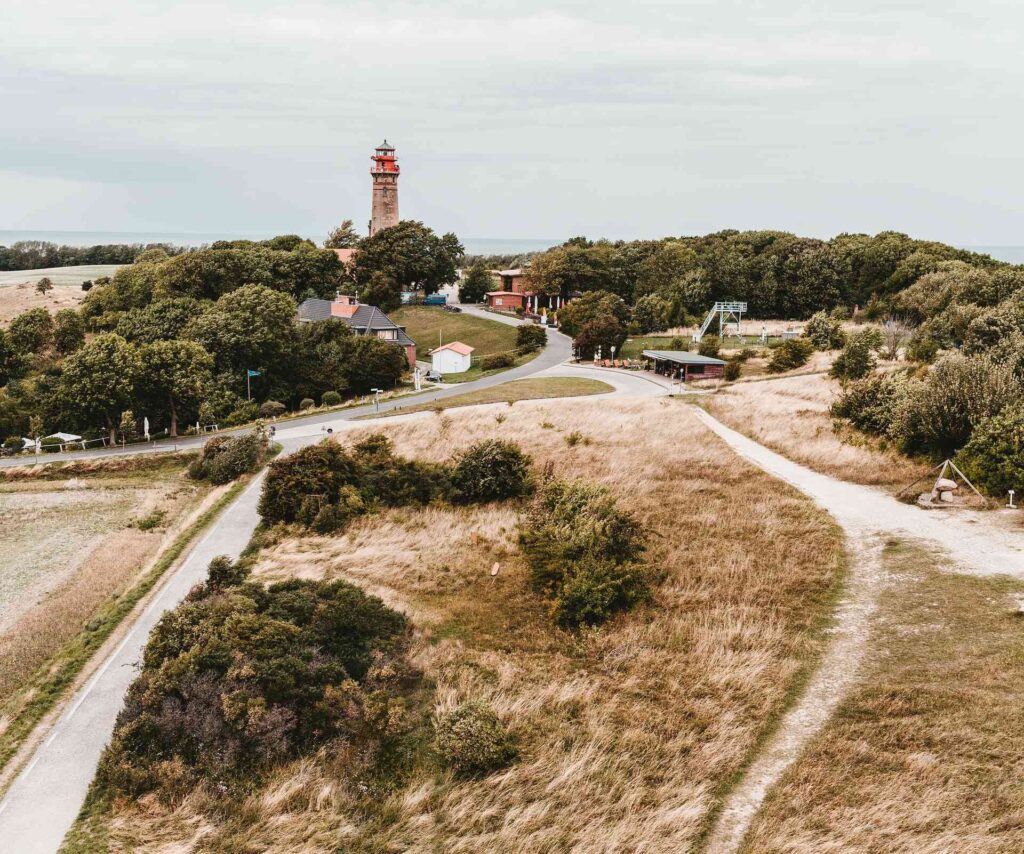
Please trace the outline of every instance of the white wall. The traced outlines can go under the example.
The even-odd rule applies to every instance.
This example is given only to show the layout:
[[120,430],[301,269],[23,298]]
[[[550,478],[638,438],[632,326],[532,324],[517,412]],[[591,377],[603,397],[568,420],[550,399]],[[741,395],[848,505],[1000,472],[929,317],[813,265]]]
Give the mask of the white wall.
[[437,371],[443,374],[450,373],[461,373],[469,370],[471,365],[471,359],[470,355],[461,355],[451,350],[443,350],[431,354],[433,370]]

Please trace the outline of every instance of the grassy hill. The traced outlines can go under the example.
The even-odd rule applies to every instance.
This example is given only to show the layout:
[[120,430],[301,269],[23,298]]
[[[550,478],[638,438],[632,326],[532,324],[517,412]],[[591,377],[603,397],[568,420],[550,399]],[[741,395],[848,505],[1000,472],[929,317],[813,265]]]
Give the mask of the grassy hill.
[[394,322],[404,327],[417,346],[417,358],[429,361],[429,351],[444,343],[459,341],[475,348],[474,357],[513,350],[516,346],[516,327],[464,313],[447,312],[438,307],[418,306],[405,306],[389,315]]

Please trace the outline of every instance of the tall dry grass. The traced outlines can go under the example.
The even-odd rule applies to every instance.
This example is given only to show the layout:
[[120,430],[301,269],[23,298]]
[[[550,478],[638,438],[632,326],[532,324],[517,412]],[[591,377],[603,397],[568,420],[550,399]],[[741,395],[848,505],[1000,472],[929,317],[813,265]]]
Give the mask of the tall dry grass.
[[817,471],[851,482],[899,489],[924,475],[930,466],[910,458],[866,435],[834,424],[828,409],[840,393],[838,382],[822,375],[788,377],[775,380],[736,384],[722,389],[701,401],[707,410],[722,422],[791,459]]
[[1021,757],[1024,753],[1024,662],[1018,604],[1024,596],[1024,585],[1011,579],[961,576],[938,571],[931,557],[919,549],[890,544],[886,556],[886,568],[902,581],[883,596],[864,674],[818,740],[770,795],[746,842],[747,852],[953,852],[1018,852],[1024,850],[1024,794],[1021,789]]
[[[513,506],[389,511],[363,520],[338,537],[292,536],[264,550],[255,568],[257,578],[348,578],[409,614],[416,628],[413,657],[433,691],[433,710],[441,713],[471,696],[487,699],[520,740],[521,760],[484,780],[454,780],[424,752],[410,776],[381,798],[364,796],[360,783],[339,773],[329,750],[284,767],[242,804],[228,809],[216,795],[198,790],[172,810],[151,797],[138,805],[118,804],[109,827],[115,851],[213,851],[678,852],[694,845],[726,785],[744,764],[791,694],[803,667],[818,653],[840,565],[841,537],[826,515],[798,494],[738,459],[676,401],[527,401],[501,410],[456,410],[383,427],[403,454],[437,460],[476,440],[497,435],[519,441],[540,466],[551,462],[557,475],[606,483],[651,531],[651,564],[662,576],[651,604],[598,629],[575,635],[554,628],[544,603],[531,590],[516,544],[517,511]],[[569,447],[564,437],[574,430],[590,440]]]

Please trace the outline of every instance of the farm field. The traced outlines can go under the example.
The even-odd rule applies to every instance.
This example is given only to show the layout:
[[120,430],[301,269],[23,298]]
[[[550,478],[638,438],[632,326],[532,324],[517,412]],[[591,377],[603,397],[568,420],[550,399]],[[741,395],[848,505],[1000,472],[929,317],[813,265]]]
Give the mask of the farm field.
[[1020,758],[1024,745],[1024,661],[1021,656],[1019,603],[1024,585],[1007,577],[972,577],[947,573],[929,553],[904,543],[890,540],[883,555],[890,588],[882,595],[863,674],[820,736],[770,794],[746,841],[745,852],[842,851],[930,851],[1010,852],[1024,850],[1024,826],[1019,819],[1024,803],[1020,787]]
[[[96,462],[5,469],[0,476],[0,512],[4,519],[4,535],[0,542],[0,721],[11,722],[31,696],[23,690],[39,669],[87,627],[99,608],[128,589],[159,551],[181,531],[189,515],[210,493],[210,488],[184,479],[184,457],[142,461],[119,461],[113,465]],[[0,743],[0,755],[8,748]]]
[[556,628],[544,600],[533,591],[516,541],[520,510],[514,503],[385,511],[356,520],[344,533],[328,536],[276,529],[256,559],[254,579],[266,582],[293,578],[349,580],[408,615],[414,627],[410,657],[433,692],[426,702],[438,714],[473,696],[486,700],[519,740],[519,761],[487,778],[463,778],[439,769],[429,749],[384,784],[357,785],[332,771],[332,747],[282,766],[237,802],[200,787],[162,801],[155,796],[113,802],[110,813],[89,816],[89,833],[77,835],[74,851],[92,850],[83,839],[103,839],[102,850],[298,851],[303,850],[583,851],[638,850],[659,853],[691,849],[706,829],[722,797],[797,689],[825,643],[827,620],[842,577],[842,538],[827,515],[793,490],[742,461],[709,433],[685,404],[666,399],[580,400],[523,401],[508,409],[499,425],[490,410],[454,409],[447,417],[362,427],[333,437],[344,443],[383,429],[403,456],[437,462],[480,438],[512,437],[532,456],[535,469],[604,484],[651,534],[648,561],[659,572],[651,601],[597,629],[574,632]]
[[873,439],[848,428],[835,428],[828,411],[839,392],[839,384],[824,374],[797,375],[762,381],[740,382],[720,388],[715,394],[701,399],[701,403],[712,414],[731,427],[782,454],[817,471],[856,483],[899,489],[923,475],[930,468],[926,464],[909,458]]
[[495,353],[506,352],[516,349],[516,330],[514,326],[464,313],[447,312],[439,307],[417,306],[404,306],[389,315],[395,323],[405,327],[408,334],[417,344],[417,359],[429,361],[429,351],[435,348],[441,343],[460,341],[475,348],[474,358]]

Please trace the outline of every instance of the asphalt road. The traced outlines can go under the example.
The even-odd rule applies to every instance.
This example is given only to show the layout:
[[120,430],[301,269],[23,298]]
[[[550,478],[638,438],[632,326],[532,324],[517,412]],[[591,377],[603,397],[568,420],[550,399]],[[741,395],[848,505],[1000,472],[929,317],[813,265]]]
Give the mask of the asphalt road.
[[[148,636],[163,613],[179,604],[191,588],[205,578],[208,563],[217,555],[238,556],[248,543],[258,523],[257,504],[262,481],[260,476],[228,507],[177,569],[167,576],[140,617],[130,626],[117,648],[70,701],[43,742],[0,801],[0,851],[4,854],[51,854],[57,850],[80,809],[101,754],[110,737],[126,691],[135,676]],[[560,366],[570,355],[571,340],[557,332],[549,332],[548,346],[530,363],[493,376],[414,398],[416,403],[457,395],[539,373],[587,370]],[[278,436],[285,454],[323,438],[324,428],[374,411],[372,405],[334,413],[292,420],[281,425]],[[654,393],[640,377],[620,378],[614,384],[619,392],[633,382],[641,393]],[[398,405],[381,404],[380,411],[393,411]],[[111,451],[93,456],[114,456],[117,452]],[[83,455],[53,455],[79,458]]]

